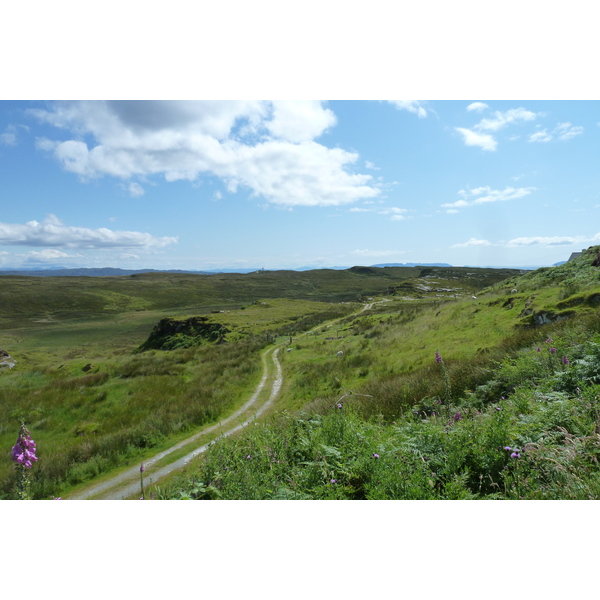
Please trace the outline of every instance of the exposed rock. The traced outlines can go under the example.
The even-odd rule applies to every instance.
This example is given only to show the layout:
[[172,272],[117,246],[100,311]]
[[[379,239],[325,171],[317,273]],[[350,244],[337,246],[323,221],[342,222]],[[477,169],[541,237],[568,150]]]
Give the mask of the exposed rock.
[[13,358],[12,358],[8,352],[4,350],[0,350],[0,369],[13,368],[16,364],[17,361]]
[[209,342],[222,342],[225,334],[230,330],[221,324],[210,321],[207,317],[197,316],[182,321],[171,318],[164,318],[155,326],[147,341],[138,348],[139,352],[151,349],[161,349],[166,350],[200,345]]

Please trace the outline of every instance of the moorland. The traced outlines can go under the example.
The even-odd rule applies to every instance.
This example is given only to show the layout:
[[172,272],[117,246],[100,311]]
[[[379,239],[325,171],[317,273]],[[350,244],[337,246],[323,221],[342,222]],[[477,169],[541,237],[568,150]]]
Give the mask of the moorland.
[[271,409],[239,433],[218,441],[184,469],[146,486],[145,498],[242,499],[563,499],[599,498],[600,288],[600,269],[592,265],[600,248],[594,246],[569,264],[532,271],[446,267],[355,267],[346,270],[282,271],[210,275],[151,273],[114,277],[0,277],[0,346],[16,363],[0,371],[0,446],[8,450],[0,456],[0,498],[15,498],[16,479],[9,452],[24,421],[36,442],[39,460],[30,471],[30,492],[32,498],[70,497],[94,482],[110,477],[233,415],[247,400],[262,378],[265,352],[280,348],[282,388]]

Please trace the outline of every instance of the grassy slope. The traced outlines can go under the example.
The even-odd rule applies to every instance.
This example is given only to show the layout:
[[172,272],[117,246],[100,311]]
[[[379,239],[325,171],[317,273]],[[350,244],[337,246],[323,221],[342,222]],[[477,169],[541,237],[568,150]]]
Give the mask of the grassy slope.
[[[479,301],[443,303],[450,298],[464,296],[515,271],[426,268],[357,268],[346,271],[285,272],[208,276],[154,274],[114,278],[2,278],[4,346],[20,361],[14,371],[2,373],[0,445],[11,446],[19,419],[24,417],[44,447],[48,448],[40,482],[39,494],[48,495],[59,488],[58,480],[66,475],[72,485],[132,458],[171,435],[206,422],[231,409],[231,397],[242,397],[258,380],[258,346],[233,350],[237,344],[208,348],[130,357],[130,352],[146,338],[153,324],[168,310],[170,314],[190,314],[250,302],[243,311],[211,315],[211,319],[226,321],[243,334],[257,335],[269,329],[284,336],[316,326],[320,318],[331,318],[330,306],[307,301],[263,300],[272,296],[340,299],[395,291],[375,314],[336,325],[336,331],[298,339],[295,352],[285,354],[288,388],[284,406],[299,408],[307,402],[332,397],[347,389],[367,393],[381,387],[390,393],[371,404],[380,412],[397,413],[413,400],[396,392],[412,383],[406,374],[419,378],[437,348],[446,355],[450,363],[494,346],[514,325],[516,310],[490,304],[507,293],[497,289],[485,300],[491,302],[483,313]],[[94,369],[85,376],[80,369],[90,361]],[[6,476],[12,471],[8,459],[0,468]],[[343,348],[344,360],[336,360],[334,353]],[[172,397],[174,404],[163,402]]]
[[[410,309],[410,304],[391,302],[381,306],[377,315],[361,315],[336,328],[297,341],[292,352],[284,354],[287,387],[280,408],[305,406],[307,413],[296,417],[285,414],[240,438],[218,444],[200,465],[196,475],[157,492],[159,497],[294,498],[600,498],[600,320],[598,312],[600,293],[600,269],[589,266],[599,249],[595,246],[574,262],[552,269],[543,269],[492,287],[476,299]],[[537,327],[532,320],[535,315],[549,315],[555,322]],[[444,357],[443,367],[433,360],[437,349]]]

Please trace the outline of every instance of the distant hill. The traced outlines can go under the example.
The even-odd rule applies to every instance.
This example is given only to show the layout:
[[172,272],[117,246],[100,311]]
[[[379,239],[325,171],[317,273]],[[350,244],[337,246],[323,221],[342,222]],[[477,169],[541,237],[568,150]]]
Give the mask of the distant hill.
[[425,266],[432,267],[430,266],[441,267],[451,267],[452,265],[445,263],[386,263],[373,265],[370,266],[383,268],[386,267],[408,267]]
[[145,273],[180,273],[209,274],[209,271],[177,270],[157,270],[153,269],[131,270],[105,267],[107,268],[80,268],[58,269],[42,269],[20,270],[8,270],[0,271],[0,276],[33,276],[37,277],[54,276],[70,276],[79,277],[83,276],[94,277],[119,276],[124,276]]

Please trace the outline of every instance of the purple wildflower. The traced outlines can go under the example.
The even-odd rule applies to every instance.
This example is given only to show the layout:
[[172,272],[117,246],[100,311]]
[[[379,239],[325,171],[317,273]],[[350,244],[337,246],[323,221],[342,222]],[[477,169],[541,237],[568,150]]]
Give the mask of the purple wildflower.
[[569,364],[569,361],[566,356],[563,356],[562,359],[562,363],[565,365]]
[[556,348],[552,347],[549,350],[551,354],[555,354],[556,352]]
[[505,445],[504,450],[509,451],[513,450],[512,449],[510,446],[506,446]]
[[62,500],[62,497],[52,497],[53,500]]
[[538,351],[536,352],[541,352],[541,348],[538,346],[536,350]]
[[495,410],[500,411],[501,411],[501,408],[497,406],[496,405]]
[[145,467],[144,467],[143,463],[141,463],[140,467],[139,471],[140,469],[140,473],[143,473],[145,471]]
[[342,409],[343,407],[342,403],[338,403],[337,406],[338,409]]
[[550,338],[549,337],[546,341],[546,343],[550,344],[551,343],[554,341]]
[[333,484],[336,484],[337,482],[337,480],[336,479],[332,479],[329,481]]
[[454,415],[453,419],[456,421],[458,421],[462,419],[461,414],[458,412]]
[[379,457],[379,454],[375,453],[373,453],[373,457],[376,459],[380,458]]
[[251,455],[247,455],[246,458],[246,459],[250,459],[253,457]]
[[513,452],[510,454],[511,458],[520,458],[520,453],[517,451]]
[[29,469],[32,467],[32,463],[38,460],[37,456],[35,455],[36,447],[34,440],[32,440],[29,432],[23,423],[16,443],[12,449],[12,461],[24,466],[25,468]]
[[436,363],[440,363],[442,362],[442,358],[439,352],[436,352],[435,355],[435,361]]

